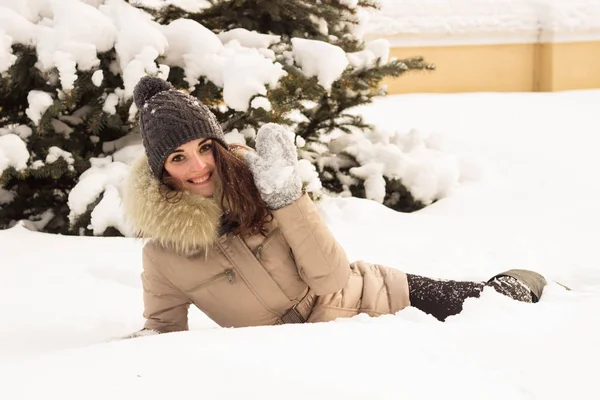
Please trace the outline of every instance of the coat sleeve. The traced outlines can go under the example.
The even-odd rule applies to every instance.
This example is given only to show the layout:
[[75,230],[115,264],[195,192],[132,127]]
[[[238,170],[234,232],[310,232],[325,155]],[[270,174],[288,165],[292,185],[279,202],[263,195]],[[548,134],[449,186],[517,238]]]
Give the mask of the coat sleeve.
[[185,294],[175,287],[169,281],[160,271],[148,253],[148,249],[144,248],[143,253],[143,270],[142,274],[143,292],[144,311],[143,315],[146,320],[144,328],[163,333],[188,330],[188,311],[190,303],[188,298]]
[[317,295],[323,295],[333,293],[343,288],[349,279],[351,269],[345,252],[322,219],[317,208],[308,195],[304,194],[292,204],[272,212],[286,240],[290,246],[297,265],[300,276]]

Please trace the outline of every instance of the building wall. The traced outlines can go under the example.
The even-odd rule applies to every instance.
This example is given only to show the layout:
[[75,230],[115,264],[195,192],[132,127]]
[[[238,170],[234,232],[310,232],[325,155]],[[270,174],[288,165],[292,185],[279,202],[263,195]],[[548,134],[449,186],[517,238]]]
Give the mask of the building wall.
[[436,71],[411,73],[398,78],[385,80],[390,94],[432,92],[438,93],[479,92],[484,91],[505,92],[551,91],[600,88],[600,41],[588,41],[590,42],[534,43],[476,45],[391,47],[390,56],[400,59],[415,56],[423,56],[425,60],[436,65]]
[[423,56],[427,62],[435,64],[436,70],[431,72],[415,73],[410,73],[398,78],[385,81],[390,93],[436,92],[443,93],[483,91],[530,91],[534,89],[535,49],[535,44],[510,44],[506,45],[476,45],[394,48],[390,49],[390,56],[401,59],[416,56]]
[[537,90],[542,91],[552,91],[581,89],[600,88],[600,41],[588,42],[548,43],[539,44],[539,70],[537,74],[538,80]]

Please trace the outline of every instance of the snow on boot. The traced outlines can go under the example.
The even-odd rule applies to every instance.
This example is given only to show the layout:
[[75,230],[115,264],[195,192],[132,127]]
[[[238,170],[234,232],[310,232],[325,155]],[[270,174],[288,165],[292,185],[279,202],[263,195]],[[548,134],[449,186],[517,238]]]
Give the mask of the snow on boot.
[[[538,302],[547,283],[546,279],[540,274],[529,270],[515,269],[511,269],[495,276],[489,280],[487,284],[493,286],[497,291],[515,299],[521,301],[536,303]],[[524,292],[528,291],[528,297]]]

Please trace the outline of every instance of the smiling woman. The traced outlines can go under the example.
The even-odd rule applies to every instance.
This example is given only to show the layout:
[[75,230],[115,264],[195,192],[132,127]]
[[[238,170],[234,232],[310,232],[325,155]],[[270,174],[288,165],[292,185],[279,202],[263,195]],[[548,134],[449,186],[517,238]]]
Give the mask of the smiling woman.
[[197,139],[179,146],[167,159],[164,165],[165,170],[164,174],[173,178],[179,183],[181,189],[187,190],[191,193],[207,197],[213,196],[215,189],[215,180],[219,178],[215,173],[215,161],[212,150],[213,145],[212,140],[206,139]]
[[187,313],[192,303],[222,327],[238,327],[326,321],[366,313],[372,316],[392,314],[412,305],[442,320],[461,311],[464,300],[469,297],[478,297],[486,285],[519,301],[537,302],[546,283],[542,276],[531,271],[513,270],[502,273],[487,282],[441,281],[409,274],[384,266],[361,261],[350,263],[345,252],[322,219],[316,205],[302,189],[302,183],[297,173],[297,150],[286,129],[282,125],[266,124],[259,129],[256,139],[256,152],[247,148],[228,146],[215,116],[195,98],[174,89],[170,84],[157,78],[144,77],[136,87],[134,98],[140,111],[140,127],[146,154],[132,166],[124,200],[125,209],[139,236],[151,239],[142,250],[145,329],[131,336],[188,330]]

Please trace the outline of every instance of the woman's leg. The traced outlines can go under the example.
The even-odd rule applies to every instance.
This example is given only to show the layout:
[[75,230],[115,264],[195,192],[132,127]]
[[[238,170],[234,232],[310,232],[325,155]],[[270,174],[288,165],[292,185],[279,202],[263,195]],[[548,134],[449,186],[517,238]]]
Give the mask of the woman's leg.
[[[438,280],[411,274],[407,274],[411,306],[432,315],[439,320],[443,321],[449,316],[461,313],[464,301],[468,298],[478,298],[483,290],[487,286],[491,287],[500,293],[519,301],[528,302],[537,302],[539,297],[532,293],[531,287],[514,276],[499,274],[487,282],[478,282],[443,280]],[[545,280],[538,274],[532,273],[542,278],[545,285]]]

